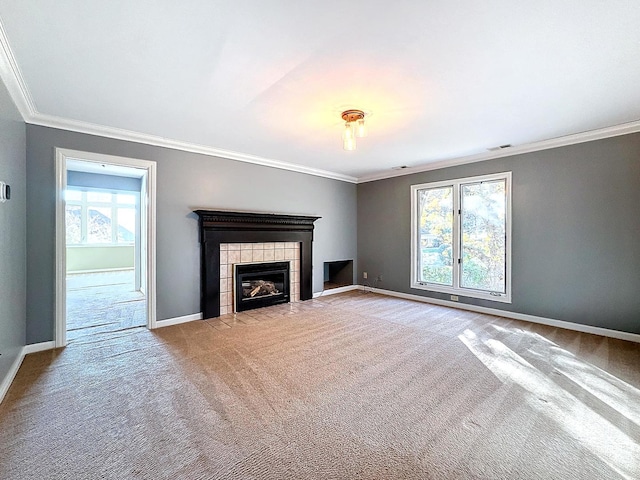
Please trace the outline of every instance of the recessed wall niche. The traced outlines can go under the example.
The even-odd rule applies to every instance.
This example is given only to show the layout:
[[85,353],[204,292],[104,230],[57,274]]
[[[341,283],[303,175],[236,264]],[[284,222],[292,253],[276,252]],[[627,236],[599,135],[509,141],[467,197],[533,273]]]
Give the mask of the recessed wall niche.
[[353,284],[353,260],[344,260],[338,261],[324,262],[324,290],[326,290],[351,285]]

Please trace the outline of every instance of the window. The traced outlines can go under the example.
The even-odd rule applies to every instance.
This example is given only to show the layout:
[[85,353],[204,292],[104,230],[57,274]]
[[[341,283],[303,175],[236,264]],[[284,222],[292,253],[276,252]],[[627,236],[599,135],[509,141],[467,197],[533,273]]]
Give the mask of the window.
[[412,186],[412,272],[411,287],[421,289],[510,303],[511,299],[510,271],[511,243],[511,172],[419,185]]
[[121,192],[114,192],[101,190],[81,189],[70,187],[65,192],[66,208],[66,239],[67,245],[109,245],[115,244],[122,245],[133,244],[135,240],[137,193]]

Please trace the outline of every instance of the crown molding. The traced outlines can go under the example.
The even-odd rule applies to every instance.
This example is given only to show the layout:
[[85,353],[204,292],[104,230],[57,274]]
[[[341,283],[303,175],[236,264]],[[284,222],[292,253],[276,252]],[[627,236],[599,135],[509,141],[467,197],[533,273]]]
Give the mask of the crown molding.
[[4,26],[0,18],[0,75],[10,95],[25,123],[68,130],[77,132],[139,143],[244,162],[352,183],[357,183],[357,178],[352,176],[243,153],[175,140],[147,134],[48,115],[38,112],[10,47]]
[[35,105],[10,47],[4,26],[0,18],[0,75],[12,99],[24,121],[26,122],[32,118],[37,112]]
[[27,123],[42,126],[56,128],[88,134],[173,149],[259,165],[332,179],[356,184],[358,178],[338,173],[304,166],[248,154],[206,146],[128,130],[115,128],[38,113],[31,118]]
[[402,176],[449,167],[549,149],[634,133],[640,132],[640,120],[604,128],[511,147],[506,149],[426,163],[422,165],[399,170],[385,171],[359,177],[352,176],[243,153],[206,146],[142,133],[43,114],[38,112],[10,47],[3,23],[0,18],[0,75],[25,123],[37,125],[150,145],[249,163],[357,184]]
[[356,178],[352,176],[243,153],[190,143],[142,133],[41,114],[36,112],[32,114],[29,120],[24,119],[26,123],[133,142],[168,148],[249,163],[357,184],[461,165],[577,144],[618,136],[640,132],[640,120],[594,130],[511,147],[506,149],[427,163],[419,166],[398,170],[380,172]]
[[357,184],[403,176],[460,165],[539,151],[582,143],[618,136],[640,132],[640,119],[631,122],[589,131],[511,147],[501,150],[481,153],[469,156],[461,157],[433,162],[400,170],[386,171],[363,176],[358,178]]

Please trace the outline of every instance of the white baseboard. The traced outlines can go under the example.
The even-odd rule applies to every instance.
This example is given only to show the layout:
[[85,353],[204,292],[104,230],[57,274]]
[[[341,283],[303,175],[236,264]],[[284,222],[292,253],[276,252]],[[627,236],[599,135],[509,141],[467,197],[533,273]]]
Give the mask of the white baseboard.
[[1,404],[12,383],[26,355],[55,348],[55,342],[53,341],[27,345],[21,348],[19,355],[18,355],[7,374],[0,384],[0,402]]
[[313,298],[317,298],[323,296],[331,295],[360,289],[362,287],[359,285],[348,285],[346,286],[340,287],[324,290],[321,292],[317,292],[313,294]]
[[44,342],[33,344],[26,345],[24,348],[25,355],[42,351],[50,350],[55,348],[55,341],[51,341],[47,342]]
[[640,344],[640,335],[626,332],[563,321],[503,310],[455,302],[433,298],[376,288],[365,287],[360,285],[359,289],[390,296],[460,309],[518,320],[571,330],[634,342]]
[[202,320],[203,316],[202,313],[193,314],[179,317],[177,317],[161,320],[156,320],[156,328],[158,328],[180,324],[189,322],[197,320]]
[[25,355],[24,346],[11,366],[5,377],[0,384],[0,404],[3,400],[10,387],[24,359]]

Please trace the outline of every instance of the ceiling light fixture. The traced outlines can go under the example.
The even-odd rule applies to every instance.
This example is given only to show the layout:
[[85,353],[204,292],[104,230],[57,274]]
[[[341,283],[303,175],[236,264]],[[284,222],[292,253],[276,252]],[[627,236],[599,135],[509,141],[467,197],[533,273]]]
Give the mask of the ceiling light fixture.
[[360,110],[346,110],[340,115],[345,122],[345,129],[343,133],[343,148],[346,150],[356,150],[356,138],[362,138],[366,136],[366,131],[364,121],[365,113]]

